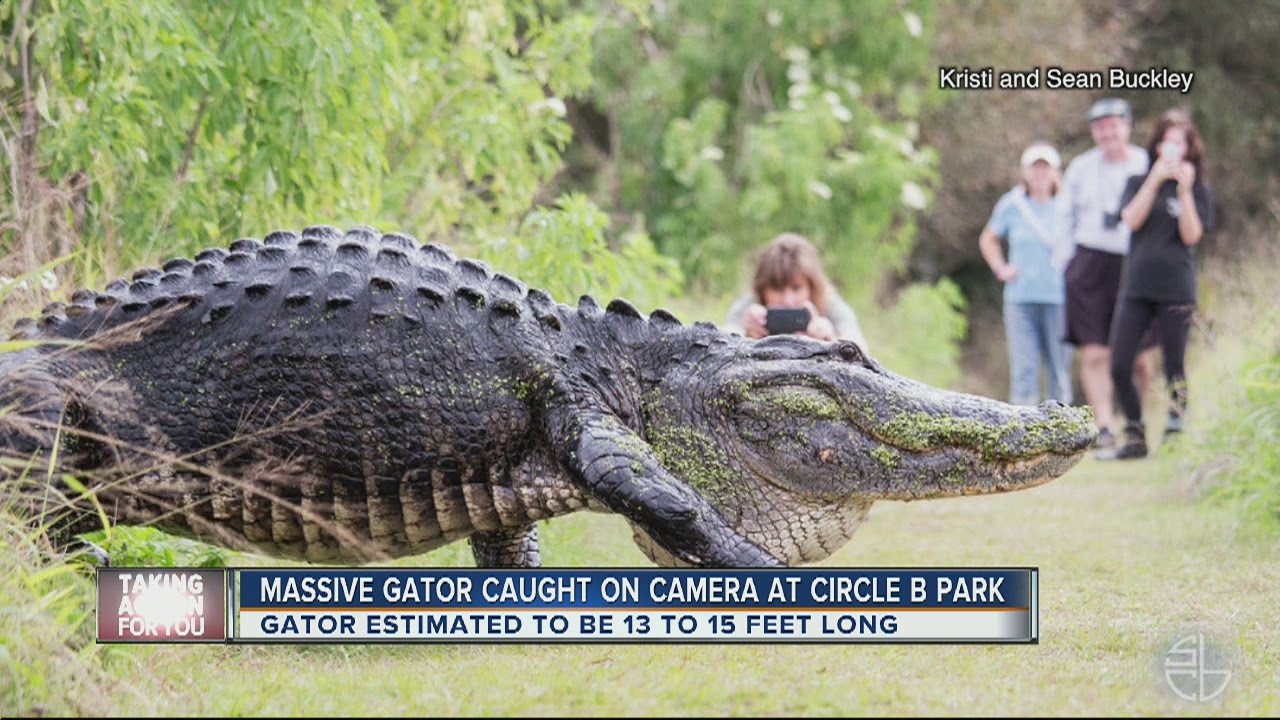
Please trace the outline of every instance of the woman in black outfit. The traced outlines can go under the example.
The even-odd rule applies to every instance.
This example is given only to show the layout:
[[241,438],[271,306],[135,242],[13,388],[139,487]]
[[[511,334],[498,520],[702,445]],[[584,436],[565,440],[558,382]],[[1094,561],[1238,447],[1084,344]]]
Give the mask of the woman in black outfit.
[[1152,165],[1147,175],[1130,177],[1121,200],[1121,218],[1132,231],[1130,252],[1124,264],[1119,305],[1111,334],[1111,373],[1118,399],[1127,419],[1123,443],[1114,453],[1115,460],[1146,457],[1147,447],[1140,398],[1131,376],[1141,337],[1154,316],[1158,323],[1170,401],[1165,437],[1182,430],[1187,404],[1187,387],[1183,363],[1197,296],[1194,247],[1213,224],[1212,193],[1203,178],[1204,151],[1201,137],[1188,115],[1171,111],[1157,121],[1147,149]]

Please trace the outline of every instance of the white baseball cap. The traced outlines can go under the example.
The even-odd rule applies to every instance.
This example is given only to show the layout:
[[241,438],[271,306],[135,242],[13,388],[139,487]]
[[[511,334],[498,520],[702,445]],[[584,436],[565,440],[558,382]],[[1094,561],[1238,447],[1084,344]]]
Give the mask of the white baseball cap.
[[1021,163],[1022,167],[1030,167],[1036,162],[1042,160],[1048,163],[1053,169],[1059,169],[1061,165],[1061,159],[1059,154],[1052,146],[1045,143],[1035,143],[1026,148],[1021,157]]

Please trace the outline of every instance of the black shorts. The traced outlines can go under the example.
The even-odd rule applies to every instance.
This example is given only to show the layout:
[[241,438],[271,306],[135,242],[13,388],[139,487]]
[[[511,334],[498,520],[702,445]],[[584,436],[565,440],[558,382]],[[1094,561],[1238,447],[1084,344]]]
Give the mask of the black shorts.
[[[1074,256],[1065,270],[1066,314],[1066,334],[1063,340],[1075,346],[1094,345],[1108,345],[1116,310],[1125,256],[1078,245]],[[1154,320],[1146,330],[1139,347],[1144,350],[1157,346],[1160,341]]]

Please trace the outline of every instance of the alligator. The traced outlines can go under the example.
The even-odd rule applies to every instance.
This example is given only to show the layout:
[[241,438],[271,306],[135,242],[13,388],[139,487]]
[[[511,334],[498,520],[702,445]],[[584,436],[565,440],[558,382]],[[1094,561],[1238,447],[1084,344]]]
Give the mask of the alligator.
[[0,365],[0,445],[11,459],[2,468],[32,502],[65,501],[51,526],[71,535],[109,523],[144,524],[230,548],[313,562],[365,563],[418,554],[467,537],[479,567],[539,567],[537,521],[584,509],[624,515],[641,550],[657,565],[757,568],[821,561],[847,542],[876,500],[914,500],[1017,490],[1049,481],[1073,467],[1095,438],[1091,412],[1054,402],[1024,407],[935,388],[889,372],[852,342],[783,335],[754,341],[704,322],[685,325],[661,308],[646,317],[624,299],[601,306],[584,295],[573,308],[484,264],[404,234],[320,226],[248,238],[133,273],[98,292],[83,290],[18,323]]

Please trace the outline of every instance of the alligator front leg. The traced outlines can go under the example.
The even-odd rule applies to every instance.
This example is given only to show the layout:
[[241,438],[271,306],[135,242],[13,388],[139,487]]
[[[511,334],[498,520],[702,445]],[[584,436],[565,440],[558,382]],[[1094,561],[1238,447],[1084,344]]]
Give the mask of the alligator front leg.
[[646,441],[612,415],[600,412],[582,412],[562,407],[549,427],[561,436],[553,438],[562,466],[610,511],[623,515],[646,532],[655,542],[680,560],[696,566],[715,567],[765,567],[783,564],[735,531],[702,496],[663,467]]
[[478,568],[539,568],[541,564],[538,542],[538,533],[536,525],[529,525],[524,527],[474,533],[469,537],[474,557]]

